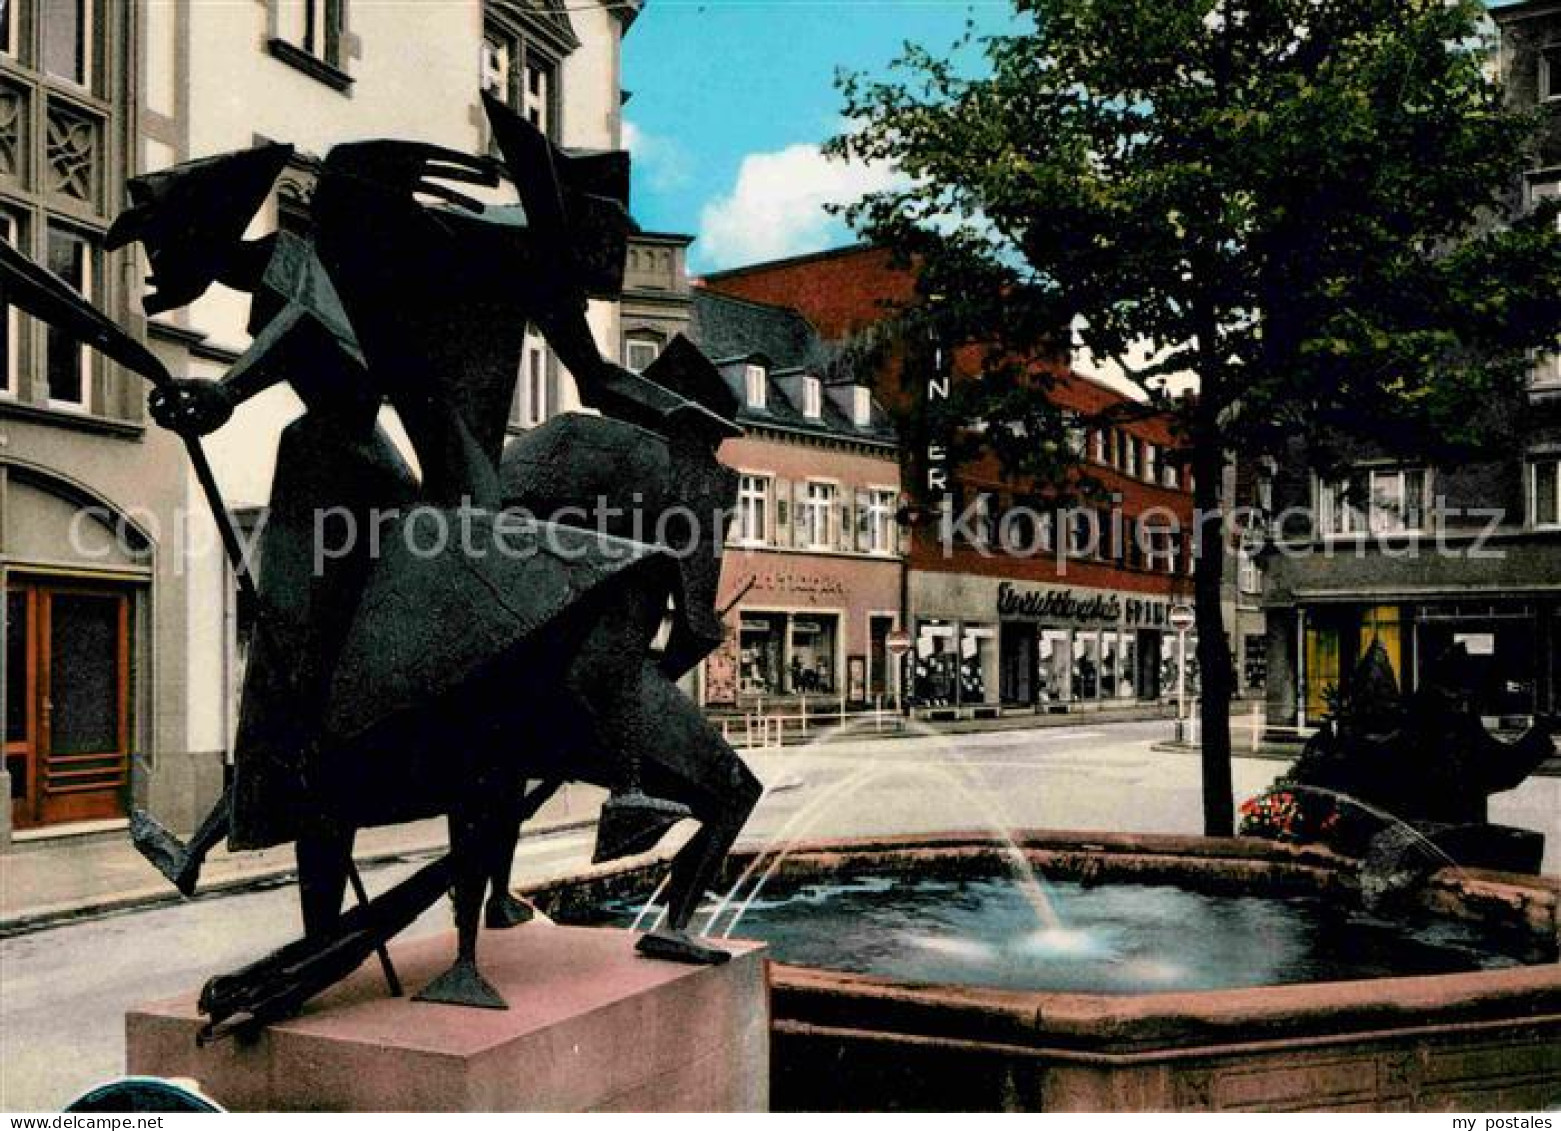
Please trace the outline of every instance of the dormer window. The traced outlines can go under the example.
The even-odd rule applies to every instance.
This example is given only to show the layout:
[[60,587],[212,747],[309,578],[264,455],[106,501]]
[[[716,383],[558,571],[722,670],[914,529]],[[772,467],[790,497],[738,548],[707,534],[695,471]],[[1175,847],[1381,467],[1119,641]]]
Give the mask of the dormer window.
[[641,373],[652,364],[660,352],[661,342],[646,334],[638,334],[625,339],[624,362],[626,368],[635,373]]
[[866,386],[858,385],[853,388],[853,423],[856,428],[863,429],[870,427],[872,416],[872,405],[871,390]]
[[806,376],[803,383],[804,405],[804,415],[809,419],[818,420],[822,414],[822,390],[820,378],[812,376]]
[[764,410],[767,404],[766,375],[764,366],[749,363],[745,368],[745,400],[748,408]]

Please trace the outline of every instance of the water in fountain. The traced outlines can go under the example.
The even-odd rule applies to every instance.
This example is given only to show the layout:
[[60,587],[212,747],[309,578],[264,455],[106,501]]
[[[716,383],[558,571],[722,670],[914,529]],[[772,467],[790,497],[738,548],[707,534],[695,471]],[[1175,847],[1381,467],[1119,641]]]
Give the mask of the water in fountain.
[[[938,762],[857,767],[800,804],[725,896],[701,911],[707,933],[747,933],[767,941],[780,961],[927,983],[1083,992],[1134,993],[1456,972],[1554,960],[1554,947],[1544,950],[1478,924],[1400,916],[1381,918],[1318,893],[1211,894],[1169,883],[1123,882],[1101,886],[1075,880],[1043,885],[983,781],[983,766],[932,732]],[[873,847],[849,841],[839,847],[854,862],[806,879],[782,872],[830,814],[875,785],[900,779],[930,783],[929,796],[947,798],[982,814],[1000,852],[913,853],[913,861],[893,843]],[[606,902],[595,921],[629,922],[639,904]],[[1067,924],[1056,913],[1058,895],[1066,898]],[[640,907],[637,923],[649,922],[655,907]],[[848,730],[832,737],[837,743],[853,736]],[[1366,805],[1346,796],[1340,804]]]
[[[714,934],[720,919],[756,871],[764,867],[749,893],[736,908],[720,937],[730,937],[770,881],[811,830],[840,804],[864,787],[898,777],[909,777],[951,789],[955,796],[976,809],[985,830],[1001,848],[1019,890],[1034,917],[1035,928],[1001,945],[981,940],[904,932],[901,941],[909,945],[979,961],[996,961],[1016,946],[1032,953],[1071,958],[1102,957],[1108,952],[1098,937],[1066,926],[1028,857],[1008,832],[1013,826],[995,804],[954,771],[950,764],[931,763],[924,765],[868,766],[849,775],[793,814],[772,839],[771,846],[755,858],[709,916],[705,933]],[[936,749],[969,778],[978,776],[963,751],[951,746],[940,732],[913,722],[917,736],[932,739]],[[848,727],[810,742],[804,752],[853,738],[853,729]]]

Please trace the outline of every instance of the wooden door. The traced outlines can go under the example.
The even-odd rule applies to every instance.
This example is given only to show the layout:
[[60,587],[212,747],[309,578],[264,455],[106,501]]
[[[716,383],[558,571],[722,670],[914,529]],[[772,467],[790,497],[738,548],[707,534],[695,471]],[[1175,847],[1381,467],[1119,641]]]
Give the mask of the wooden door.
[[13,827],[30,827],[35,821],[37,719],[36,668],[34,662],[36,626],[36,592],[12,584],[6,588],[5,654],[6,711],[4,757],[10,780]]
[[13,776],[13,821],[17,828],[124,815],[129,755],[129,594],[123,590],[83,585],[12,580],[7,589],[7,762]]

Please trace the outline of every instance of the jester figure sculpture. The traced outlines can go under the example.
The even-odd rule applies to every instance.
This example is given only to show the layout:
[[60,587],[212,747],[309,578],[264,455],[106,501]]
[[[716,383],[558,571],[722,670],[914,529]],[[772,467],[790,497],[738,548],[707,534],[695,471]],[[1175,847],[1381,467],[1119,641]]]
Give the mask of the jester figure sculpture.
[[[184,305],[218,283],[250,293],[252,345],[220,382],[172,381],[83,302],[15,256],[0,254],[0,273],[13,301],[154,378],[153,419],[186,437],[193,452],[253,394],[286,380],[306,410],[281,436],[267,522],[258,540],[259,582],[247,604],[250,642],[231,789],[187,845],[142,813],[133,822],[138,847],[187,894],[196,888],[203,855],[225,836],[234,849],[297,845],[304,938],[206,986],[207,1037],[255,1026],[288,1013],[354,968],[448,889],[453,894],[458,938],[455,963],[416,996],[427,1001],[504,1008],[476,964],[485,892],[489,926],[512,926],[527,917],[506,889],[519,823],[553,785],[574,779],[608,787],[595,856],[604,860],[647,850],[684,817],[700,825],[671,863],[666,924],[637,941],[645,955],[684,962],[719,963],[726,953],[688,935],[689,919],[761,793],[758,781],[673,682],[721,639],[713,602],[721,536],[735,497],[735,477],[714,455],[734,426],[735,401],[708,360],[679,339],[641,376],[603,360],[586,325],[586,300],[618,292],[628,231],[626,154],[563,152],[502,104],[486,99],[487,114],[518,204],[485,206],[467,194],[501,185],[498,163],[427,145],[387,140],[338,145],[324,157],[304,230],[242,237],[291,155],[284,145],[208,159],[138,179],[109,243],[142,242],[151,266],[149,313]],[[450,853],[386,893],[342,912],[356,829],[441,815],[449,817]],[[561,417],[503,449],[528,323],[540,329],[596,414]],[[638,491],[653,512],[632,527],[654,531],[673,507],[694,526],[676,552],[578,519],[583,498],[624,498]],[[388,401],[416,456],[416,473],[377,422]],[[564,507],[576,522],[550,521]]]

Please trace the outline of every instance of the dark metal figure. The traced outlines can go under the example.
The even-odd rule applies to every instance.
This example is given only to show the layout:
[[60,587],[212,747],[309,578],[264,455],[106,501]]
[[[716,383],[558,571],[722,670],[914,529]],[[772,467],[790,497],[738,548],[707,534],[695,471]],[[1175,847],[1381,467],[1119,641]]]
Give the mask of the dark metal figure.
[[[1408,848],[1424,848],[1428,841],[1463,865],[1537,872],[1542,854],[1543,835],[1488,823],[1488,799],[1492,794],[1516,788],[1553,753],[1557,719],[1544,716],[1513,742],[1497,739],[1485,728],[1468,689],[1472,684],[1469,658],[1463,644],[1454,645],[1427,670],[1420,689],[1402,698],[1382,643],[1374,641],[1358,666],[1336,716],[1313,737],[1283,781],[1302,790],[1314,789],[1337,798],[1346,836],[1368,841],[1380,835],[1382,822],[1372,814],[1387,813],[1398,820],[1392,839]],[[1354,850],[1370,850],[1358,842]]]
[[[585,323],[586,298],[617,293],[628,233],[626,156],[564,153],[497,101],[486,106],[523,209],[485,208],[449,185],[495,185],[493,163],[428,145],[385,141],[340,145],[327,154],[312,204],[313,242],[285,234],[246,243],[241,235],[286,158],[281,148],[199,163],[137,181],[113,242],[142,239],[153,265],[151,310],[191,301],[216,280],[253,293],[252,346],[221,383],[166,383],[152,398],[154,419],[191,439],[223,425],[239,402],[280,379],[292,382],[308,411],[284,433],[278,453],[231,790],[187,847],[139,816],[138,841],[183,890],[193,890],[201,857],[225,832],[236,849],[297,843],[306,937],[243,971],[211,980],[201,998],[213,1031],[252,1026],[289,1012],[356,966],[448,887],[454,891],[458,937],[456,963],[418,995],[431,1000],[504,1007],[475,965],[484,890],[492,883],[487,922],[506,927],[526,917],[506,889],[517,827],[561,781],[586,780],[613,791],[598,829],[598,859],[650,849],[676,820],[692,815],[701,826],[672,862],[667,926],[640,939],[642,952],[683,961],[721,962],[727,955],[687,936],[691,914],[759,796],[759,782],[672,681],[720,640],[713,605],[720,539],[736,480],[714,457],[735,409],[708,360],[681,342],[645,377],[602,360]],[[575,497],[567,478],[577,459],[524,459],[555,432],[576,428],[605,456],[589,468],[612,494],[655,481],[658,516],[678,505],[702,515],[683,561],[644,538],[582,528],[501,508]],[[602,418],[542,430],[499,470],[526,323],[538,324]],[[450,816],[451,854],[384,895],[341,913],[355,829],[443,814]],[[416,451],[416,477],[375,422],[382,397],[394,407]],[[335,520],[346,541],[322,553],[322,524]],[[433,553],[414,528],[422,521],[448,537]],[[673,625],[667,648],[651,650],[670,606]]]

